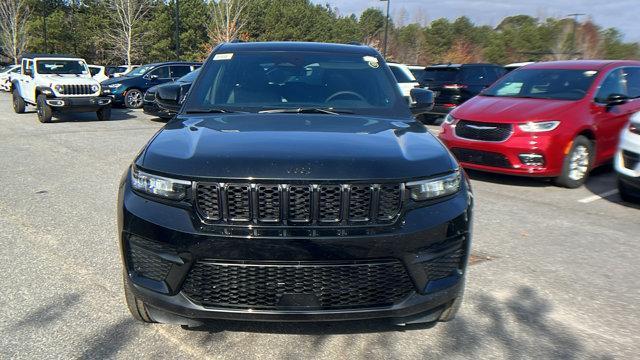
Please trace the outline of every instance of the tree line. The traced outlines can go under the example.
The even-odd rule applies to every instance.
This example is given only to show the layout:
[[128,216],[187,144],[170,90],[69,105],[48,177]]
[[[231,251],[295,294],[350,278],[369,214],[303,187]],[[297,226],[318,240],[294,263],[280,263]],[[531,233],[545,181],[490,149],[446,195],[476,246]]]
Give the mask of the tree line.
[[[382,49],[386,17],[380,9],[368,8],[359,16],[343,13],[329,5],[314,4],[307,0],[62,0],[0,0],[0,51],[7,62],[13,62],[24,52],[60,53],[83,57],[92,64],[136,64],[169,60],[203,60],[217,43],[234,39],[249,41],[287,41],[358,42]],[[414,64],[476,62],[484,61],[503,64],[513,62],[570,59],[640,59],[640,44],[623,41],[623,34],[614,28],[602,28],[589,19],[583,20],[550,18],[540,19],[525,15],[506,16],[496,27],[475,24],[464,16],[452,21],[443,18],[428,22],[422,10],[417,12],[408,20],[407,12],[400,9],[389,24],[387,59]]]

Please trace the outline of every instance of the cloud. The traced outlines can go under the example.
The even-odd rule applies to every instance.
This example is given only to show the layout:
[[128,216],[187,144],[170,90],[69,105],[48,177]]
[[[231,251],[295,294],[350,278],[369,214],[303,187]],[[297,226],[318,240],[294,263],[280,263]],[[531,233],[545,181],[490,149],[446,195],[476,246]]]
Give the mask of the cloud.
[[[542,18],[551,17],[563,17],[571,13],[583,13],[592,18],[595,23],[602,27],[616,27],[625,35],[625,41],[640,41],[640,26],[636,25],[636,20],[631,14],[640,11],[640,3],[636,0],[617,0],[606,2],[599,0],[455,0],[391,0],[391,14],[397,14],[401,8],[407,9],[407,21],[413,21],[412,16],[419,8],[421,13],[425,14],[428,22],[442,17],[452,19],[462,16],[468,16],[475,24],[496,26],[504,17],[513,15],[524,14]],[[311,0],[319,4],[327,4],[339,10],[342,15],[352,13],[359,14],[365,9],[369,7],[384,9],[386,4],[378,0]]]

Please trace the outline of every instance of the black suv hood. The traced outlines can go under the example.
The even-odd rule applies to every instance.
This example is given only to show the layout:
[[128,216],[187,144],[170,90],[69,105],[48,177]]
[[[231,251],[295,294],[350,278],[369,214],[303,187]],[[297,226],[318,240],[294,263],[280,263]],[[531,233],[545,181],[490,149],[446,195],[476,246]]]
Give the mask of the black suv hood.
[[454,166],[453,160],[442,144],[430,134],[424,126],[416,122],[406,122],[352,115],[292,114],[252,114],[181,115],[167,124],[148,145],[137,161],[137,165],[148,170],[181,177],[229,179],[249,178],[293,180],[298,179],[339,180],[410,179],[450,172]]

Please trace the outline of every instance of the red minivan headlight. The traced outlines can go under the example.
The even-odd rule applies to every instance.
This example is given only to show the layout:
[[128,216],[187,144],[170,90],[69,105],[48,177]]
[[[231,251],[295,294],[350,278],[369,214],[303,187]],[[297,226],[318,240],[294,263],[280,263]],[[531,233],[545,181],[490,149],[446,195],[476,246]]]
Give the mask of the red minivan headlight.
[[544,132],[551,131],[555,129],[560,125],[560,121],[541,121],[539,122],[529,122],[522,124],[518,125],[521,130],[525,132]]

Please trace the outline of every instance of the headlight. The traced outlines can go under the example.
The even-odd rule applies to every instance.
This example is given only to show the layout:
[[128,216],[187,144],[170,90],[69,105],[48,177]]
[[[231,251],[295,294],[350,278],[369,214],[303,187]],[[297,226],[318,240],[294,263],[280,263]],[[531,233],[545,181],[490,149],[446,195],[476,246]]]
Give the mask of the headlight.
[[134,189],[149,194],[172,200],[181,200],[185,198],[187,194],[187,190],[191,187],[191,181],[178,180],[151,174],[140,171],[134,167],[131,172],[131,183]]
[[100,86],[96,84],[95,84],[91,86],[91,91],[94,92],[94,93],[99,91],[100,90]]
[[409,192],[412,199],[416,201],[420,201],[429,200],[453,194],[460,190],[461,176],[460,170],[457,170],[453,173],[442,177],[431,179],[407,183],[406,187]]
[[64,87],[61,85],[55,85],[54,88],[55,91],[59,93],[63,93]]
[[560,125],[560,121],[543,121],[541,122],[530,122],[523,124],[518,125],[521,130],[525,132],[544,132],[551,131],[555,129]]
[[442,123],[448,124],[452,124],[454,123],[456,119],[450,114],[447,114],[444,119],[444,122]]
[[106,86],[110,87],[108,88],[115,89],[121,86],[123,84],[119,83],[113,83],[115,84],[110,84]]

